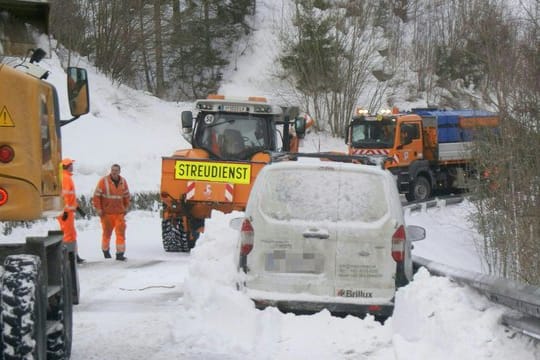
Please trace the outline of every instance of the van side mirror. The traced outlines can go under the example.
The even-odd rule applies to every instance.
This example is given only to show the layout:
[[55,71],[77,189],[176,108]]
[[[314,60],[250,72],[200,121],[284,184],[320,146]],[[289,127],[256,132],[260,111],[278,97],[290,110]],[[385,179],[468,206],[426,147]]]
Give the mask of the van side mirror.
[[88,79],[86,70],[81,68],[73,67],[68,67],[67,72],[67,90],[70,109],[72,116],[77,117],[89,113],[89,102]]
[[425,239],[426,234],[426,230],[422,227],[414,225],[409,225],[407,226],[406,227],[406,234],[407,238],[411,240],[412,242],[417,241],[419,241]]
[[306,129],[306,120],[304,117],[300,116],[299,116],[295,118],[295,120],[294,124],[296,135],[299,137],[297,138],[303,139],[305,135]]

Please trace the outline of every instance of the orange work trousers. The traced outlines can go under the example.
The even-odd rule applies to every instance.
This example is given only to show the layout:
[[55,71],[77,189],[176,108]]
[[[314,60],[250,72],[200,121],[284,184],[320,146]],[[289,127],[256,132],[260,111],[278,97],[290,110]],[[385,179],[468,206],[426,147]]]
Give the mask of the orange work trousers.
[[66,243],[76,243],[77,235],[75,225],[75,218],[74,211],[67,211],[68,216],[67,216],[66,220],[62,220],[62,215],[58,216],[57,219],[59,223],[61,230],[63,233],[63,241]]
[[110,242],[113,230],[114,230],[116,239],[116,252],[121,253],[125,252],[125,231],[126,229],[125,216],[122,212],[117,214],[105,214],[100,218],[103,232],[102,235],[102,250],[106,251],[110,249]]

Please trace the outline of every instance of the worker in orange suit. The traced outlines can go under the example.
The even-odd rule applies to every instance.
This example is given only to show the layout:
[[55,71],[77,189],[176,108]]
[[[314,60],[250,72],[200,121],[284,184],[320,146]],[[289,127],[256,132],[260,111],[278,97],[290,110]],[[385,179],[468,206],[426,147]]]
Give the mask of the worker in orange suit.
[[63,241],[69,251],[76,253],[76,260],[78,264],[82,264],[85,260],[79,257],[77,246],[77,234],[75,226],[75,211],[78,211],[82,216],[86,216],[84,212],[78,205],[74,183],[72,177],[74,160],[68,158],[64,158],[61,163],[63,171],[62,174],[62,193],[64,204],[64,209],[63,214],[57,217],[61,229],[63,233]]
[[125,238],[126,227],[125,216],[128,210],[130,203],[130,195],[128,185],[125,179],[120,176],[121,169],[119,164],[115,164],[111,166],[110,174],[100,179],[96,187],[93,197],[93,204],[97,213],[100,218],[103,232],[101,245],[103,254],[106,259],[111,258],[110,249],[110,242],[113,230],[114,230],[116,238],[116,260],[124,261],[127,259],[124,254],[126,249]]

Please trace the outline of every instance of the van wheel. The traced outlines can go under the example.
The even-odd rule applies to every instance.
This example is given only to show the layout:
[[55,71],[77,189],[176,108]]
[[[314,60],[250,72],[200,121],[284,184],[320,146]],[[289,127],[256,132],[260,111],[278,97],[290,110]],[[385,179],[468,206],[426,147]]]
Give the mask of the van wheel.
[[430,197],[431,193],[431,186],[429,181],[423,176],[418,176],[410,187],[409,191],[406,195],[406,199],[409,201],[425,201]]
[[396,288],[396,289],[402,287],[403,287],[409,284],[409,281],[406,276],[404,271],[398,271],[396,274],[395,284]]
[[39,257],[32,255],[9,255],[4,262],[5,270],[2,281],[1,301],[2,315],[3,357],[7,359],[22,359],[31,358],[35,359],[42,358],[45,351],[45,318],[41,290],[41,261]]
[[64,252],[61,272],[62,274],[62,290],[50,300],[50,320],[55,322],[54,330],[47,335],[47,359],[58,360],[69,359],[71,354],[72,340],[72,320],[73,316],[72,291],[72,274],[69,265],[68,252]]

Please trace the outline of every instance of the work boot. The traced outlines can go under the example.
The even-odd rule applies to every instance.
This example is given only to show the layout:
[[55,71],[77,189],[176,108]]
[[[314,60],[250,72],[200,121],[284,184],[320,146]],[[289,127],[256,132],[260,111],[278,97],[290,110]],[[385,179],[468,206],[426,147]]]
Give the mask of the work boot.
[[103,250],[103,252],[104,258],[109,259],[107,258],[111,258],[111,255],[109,250]]
[[78,256],[77,254],[76,259],[77,264],[81,264],[85,262],[86,260],[79,257],[79,254]]
[[127,260],[127,258],[125,257],[123,252],[118,252],[120,253],[116,253],[116,260],[123,261]]

